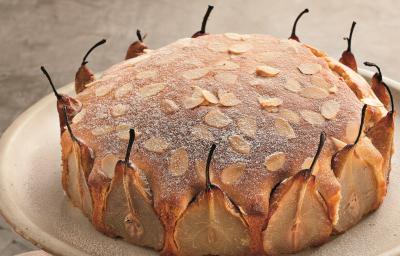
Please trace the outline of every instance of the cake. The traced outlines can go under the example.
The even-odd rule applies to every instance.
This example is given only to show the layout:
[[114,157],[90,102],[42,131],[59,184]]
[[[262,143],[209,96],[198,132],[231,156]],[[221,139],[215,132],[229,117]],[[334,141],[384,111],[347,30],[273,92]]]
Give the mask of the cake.
[[[332,236],[344,232],[356,224],[366,215],[379,207],[385,196],[389,179],[391,155],[393,151],[394,113],[390,92],[382,80],[380,71],[372,78],[372,86],[355,71],[312,46],[290,39],[278,39],[272,36],[256,34],[246,35],[231,33],[208,35],[203,28],[194,38],[184,38],[159,49],[150,51],[140,43],[141,53],[109,68],[98,79],[90,78],[79,84],[76,97],[57,94],[60,117],[62,156],[62,185],[73,205],[81,209],[97,230],[111,237],[121,238],[132,244],[151,248],[165,255],[271,255],[292,253],[327,242]],[[84,60],[77,77],[88,71]]]

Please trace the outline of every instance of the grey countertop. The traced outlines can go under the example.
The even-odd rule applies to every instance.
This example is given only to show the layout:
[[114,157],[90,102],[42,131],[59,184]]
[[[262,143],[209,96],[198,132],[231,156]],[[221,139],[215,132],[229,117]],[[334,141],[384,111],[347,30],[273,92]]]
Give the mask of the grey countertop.
[[[108,39],[107,44],[96,50],[89,58],[89,65],[96,73],[123,59],[127,46],[136,39],[135,32],[138,27],[149,34],[146,42],[152,48],[157,48],[183,37],[188,37],[199,29],[207,4],[216,5],[211,15],[207,30],[211,33],[233,32],[246,33],[265,33],[285,38],[289,36],[293,21],[299,12],[308,7],[311,12],[303,17],[298,26],[298,34],[301,40],[323,50],[332,56],[338,57],[345,48],[347,43],[341,39],[348,34],[352,20],[357,21],[352,48],[361,66],[363,61],[368,60],[380,65],[385,76],[400,80],[398,60],[400,49],[400,1],[392,0],[379,1],[369,0],[338,0],[334,1],[302,0],[285,1],[255,0],[248,1],[232,0],[205,1],[201,0],[137,0],[111,1],[107,0],[87,1],[72,0],[66,1],[38,0],[21,1],[0,1],[0,135],[18,115],[39,99],[51,92],[49,86],[38,68],[43,64],[48,70],[58,88],[72,81],[84,54],[90,46],[102,38]],[[0,218],[0,256],[12,255],[34,248],[12,234],[6,224]]]

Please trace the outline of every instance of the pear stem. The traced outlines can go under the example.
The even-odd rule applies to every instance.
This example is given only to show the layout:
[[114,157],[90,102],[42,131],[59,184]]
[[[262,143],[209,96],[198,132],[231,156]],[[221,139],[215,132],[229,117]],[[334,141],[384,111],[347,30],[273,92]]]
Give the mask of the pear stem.
[[139,41],[142,42],[143,42],[143,38],[142,37],[141,32],[138,28],[137,30],[136,33],[137,36]]
[[311,165],[310,168],[311,172],[312,171],[316,163],[323,148],[326,138],[326,134],[323,130],[323,132],[321,132],[320,137],[318,148]]
[[81,64],[82,66],[88,63],[88,61],[86,60],[89,55],[94,49],[103,44],[106,43],[106,39],[102,39],[102,40],[98,42],[90,48],[86,54],[85,55]]
[[47,78],[55,95],[58,101],[59,100],[61,99],[61,96],[57,91],[54,85],[50,76],[44,66],[41,66],[41,70]]
[[348,44],[348,46],[347,51],[350,52],[351,52],[351,46],[353,33],[356,23],[357,22],[353,21],[352,24],[349,37],[346,37],[342,39],[347,40]]
[[210,175],[210,166],[212,159],[213,154],[215,149],[216,149],[216,144],[212,144],[212,145],[209,152],[206,164],[206,189],[207,191],[211,190],[211,186]]
[[361,120],[359,129],[358,134],[355,141],[353,145],[357,144],[361,136],[363,127],[364,126],[364,122],[366,111],[368,105],[366,104],[364,104],[362,110],[361,116]]
[[373,67],[377,68],[378,72],[378,77],[379,81],[382,81],[383,76],[382,75],[380,67],[376,64],[371,62],[365,61],[364,64],[365,65],[369,67]]
[[128,164],[129,162],[129,160],[132,148],[135,138],[135,131],[132,127],[129,131],[129,135],[130,135],[128,144],[126,153],[125,158],[125,164]]
[[207,22],[210,14],[214,7],[215,6],[208,5],[208,8],[202,22],[201,28],[201,32],[204,33],[205,33]]
[[299,20],[304,14],[309,12],[309,9],[307,8],[303,10],[297,17],[292,28],[292,32],[290,38],[290,39],[294,39],[297,38],[296,33],[297,24]]
[[72,140],[77,141],[78,141],[74,134],[73,134],[72,130],[70,126],[69,120],[67,112],[67,108],[64,104],[63,108],[63,112],[65,120],[66,125],[69,133],[72,139]]

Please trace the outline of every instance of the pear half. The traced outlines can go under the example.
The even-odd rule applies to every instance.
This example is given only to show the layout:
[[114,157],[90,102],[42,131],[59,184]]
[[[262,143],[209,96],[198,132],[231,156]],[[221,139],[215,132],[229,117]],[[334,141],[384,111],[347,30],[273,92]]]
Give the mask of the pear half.
[[63,168],[62,181],[64,189],[74,205],[75,206],[83,210],[84,214],[90,218],[92,217],[92,211],[93,213],[92,205],[93,205],[90,191],[88,185],[88,178],[93,166],[94,159],[92,150],[83,143],[76,139],[69,136],[68,131],[65,131],[63,135],[69,138],[65,140],[69,145],[63,153]]
[[386,191],[386,182],[384,174],[382,171],[383,158],[380,152],[374,146],[368,137],[362,137],[358,142],[353,145],[348,145],[336,153],[332,163],[335,174],[341,186],[341,199],[339,209],[339,218],[337,222],[334,226],[335,232],[343,232],[357,223],[364,215],[377,208],[382,201]]
[[164,229],[153,207],[153,202],[147,182],[139,169],[129,165],[126,165],[124,161],[119,161],[116,165],[114,174],[109,191],[107,195],[105,208],[104,219],[105,224],[112,230],[115,235],[122,237],[129,242],[137,245],[150,247],[158,250],[162,249],[164,241]]
[[186,210],[178,221],[176,227],[174,236],[180,255],[194,256],[199,255],[245,255],[249,249],[250,237],[248,227],[245,221],[238,210],[224,193],[216,186],[212,185],[210,189],[200,192],[192,203],[190,203]]
[[263,232],[263,239],[264,249],[269,255],[293,253],[308,247],[320,244],[328,239],[332,230],[332,225],[326,205],[316,188],[315,176],[311,174],[311,170],[307,169],[301,171],[279,185],[271,197],[270,212],[267,227]]

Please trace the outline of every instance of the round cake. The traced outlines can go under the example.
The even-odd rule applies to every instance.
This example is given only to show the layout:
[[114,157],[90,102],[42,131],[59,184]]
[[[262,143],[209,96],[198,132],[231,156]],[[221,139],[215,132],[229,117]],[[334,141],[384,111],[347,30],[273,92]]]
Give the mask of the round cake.
[[61,124],[62,164],[62,182],[64,189],[74,205],[80,208],[98,230],[109,236],[121,238],[132,244],[152,248],[165,255],[272,255],[296,252],[328,241],[331,236],[345,231],[360,221],[362,217],[379,207],[386,193],[393,145],[393,110],[384,102],[388,94],[380,77],[374,76],[375,90],[356,72],[311,46],[289,39],[278,39],[268,35],[227,33],[182,39],[159,49],[146,52],[109,68],[97,79],[93,79],[83,86],[74,99],[59,94],[59,108]]

